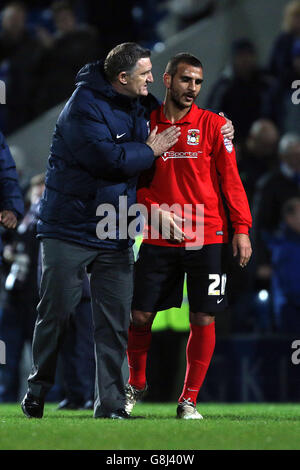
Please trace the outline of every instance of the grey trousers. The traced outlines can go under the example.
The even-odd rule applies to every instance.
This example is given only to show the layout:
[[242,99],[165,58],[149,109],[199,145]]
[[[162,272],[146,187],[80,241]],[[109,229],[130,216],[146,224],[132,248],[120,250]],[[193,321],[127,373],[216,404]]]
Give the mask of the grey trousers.
[[122,366],[126,353],[133,286],[133,272],[134,258],[132,248],[119,251],[104,249],[96,249],[55,239],[45,238],[42,242],[42,263],[43,269],[40,290],[40,301],[37,308],[38,315],[35,326],[32,349],[32,370],[28,380],[29,391],[35,396],[44,397],[54,382],[58,353],[69,318],[80,301],[82,293],[82,282],[87,265],[91,273],[90,279],[93,316],[96,366],[95,394],[94,417],[100,417],[111,411],[124,407],[125,396]]

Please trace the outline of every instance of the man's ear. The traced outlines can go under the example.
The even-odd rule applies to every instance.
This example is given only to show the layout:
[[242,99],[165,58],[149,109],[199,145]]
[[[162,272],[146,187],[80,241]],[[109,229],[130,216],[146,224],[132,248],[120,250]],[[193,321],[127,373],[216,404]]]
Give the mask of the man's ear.
[[164,73],[163,77],[163,81],[166,88],[169,89],[171,85],[172,78],[170,74],[166,73]]
[[118,74],[118,79],[119,83],[123,85],[127,85],[128,81],[127,80],[127,73],[124,71],[123,71]]

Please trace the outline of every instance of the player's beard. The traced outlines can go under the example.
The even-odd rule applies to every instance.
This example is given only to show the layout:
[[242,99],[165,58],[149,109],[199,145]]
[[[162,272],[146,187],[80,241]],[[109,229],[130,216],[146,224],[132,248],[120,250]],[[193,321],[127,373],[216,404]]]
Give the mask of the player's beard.
[[177,108],[181,110],[188,109],[191,107],[195,100],[195,98],[193,98],[193,101],[189,104],[185,104],[180,101],[180,97],[183,96],[184,96],[184,94],[180,95],[180,93],[173,88],[172,82],[169,90],[170,92],[170,98],[173,103]]

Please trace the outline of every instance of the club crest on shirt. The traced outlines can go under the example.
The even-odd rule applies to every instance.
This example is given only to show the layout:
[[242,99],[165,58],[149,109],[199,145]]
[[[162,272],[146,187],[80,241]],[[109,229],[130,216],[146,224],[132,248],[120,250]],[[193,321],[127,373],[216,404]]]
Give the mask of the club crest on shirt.
[[187,139],[187,144],[192,145],[198,145],[200,140],[200,133],[199,129],[190,129],[188,130]]
[[231,153],[233,149],[233,146],[232,141],[226,138],[224,138],[224,144],[227,151],[227,152]]

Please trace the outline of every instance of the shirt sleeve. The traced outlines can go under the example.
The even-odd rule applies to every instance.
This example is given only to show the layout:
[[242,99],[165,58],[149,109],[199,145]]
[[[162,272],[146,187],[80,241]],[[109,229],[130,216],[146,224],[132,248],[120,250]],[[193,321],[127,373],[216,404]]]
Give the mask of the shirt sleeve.
[[220,181],[221,187],[228,207],[232,225],[236,234],[249,234],[249,229],[252,224],[252,220],[248,200],[238,172],[235,150],[231,140],[225,139],[221,133],[221,128],[226,121],[221,117],[217,122],[214,132],[213,150],[212,151],[215,158],[215,162]]

